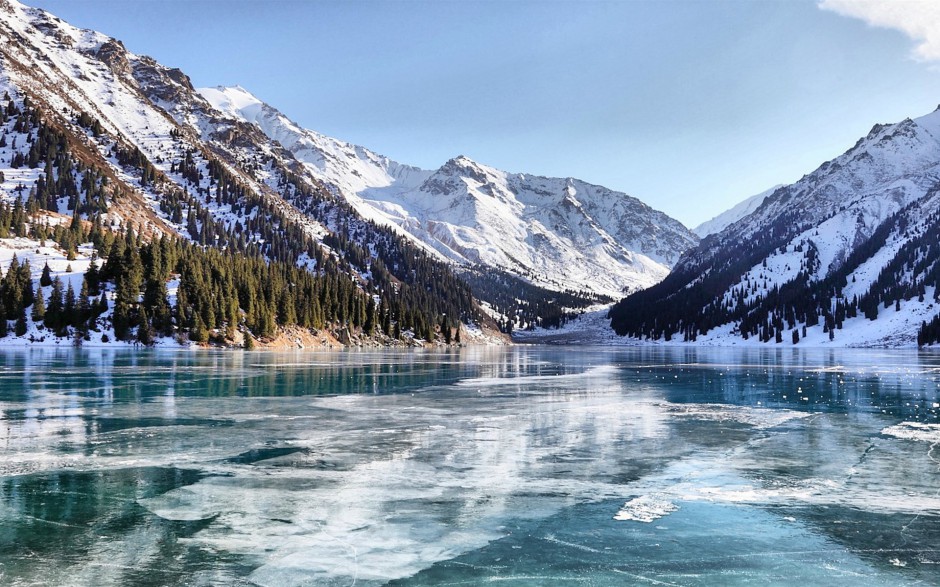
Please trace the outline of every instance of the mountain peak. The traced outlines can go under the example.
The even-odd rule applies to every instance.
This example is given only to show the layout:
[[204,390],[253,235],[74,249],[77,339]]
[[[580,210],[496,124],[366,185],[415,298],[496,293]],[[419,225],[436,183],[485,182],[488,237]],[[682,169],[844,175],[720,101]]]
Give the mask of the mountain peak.
[[466,156],[460,155],[447,161],[437,172],[450,176],[457,176],[469,178],[480,183],[488,183],[488,177],[498,172],[494,169],[480,164]]
[[466,156],[461,154],[448,160],[444,165],[445,166],[465,168],[467,167],[478,168],[481,166],[477,162]]
[[253,122],[265,105],[261,100],[239,85],[225,86],[220,85],[213,88],[200,88],[196,91],[215,108],[220,111],[231,116]]

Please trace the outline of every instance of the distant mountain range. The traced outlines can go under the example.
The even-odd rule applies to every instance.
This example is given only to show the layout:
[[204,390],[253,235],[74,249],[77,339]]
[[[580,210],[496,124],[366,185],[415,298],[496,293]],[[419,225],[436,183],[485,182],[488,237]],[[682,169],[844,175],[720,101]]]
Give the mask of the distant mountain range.
[[362,217],[395,227],[444,259],[461,265],[490,267],[526,278],[531,283],[552,290],[573,290],[614,297],[647,287],[663,279],[680,254],[699,240],[679,222],[625,194],[578,180],[506,173],[460,155],[433,171],[404,165],[366,149],[300,127],[278,111],[237,86],[200,89],[200,94],[217,109],[238,120],[256,124],[268,137],[285,147],[316,177],[349,202]]

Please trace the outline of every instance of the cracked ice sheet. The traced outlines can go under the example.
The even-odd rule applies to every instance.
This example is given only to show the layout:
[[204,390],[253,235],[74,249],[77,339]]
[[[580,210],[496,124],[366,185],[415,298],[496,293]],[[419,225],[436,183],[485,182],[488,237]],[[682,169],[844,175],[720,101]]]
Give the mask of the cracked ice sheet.
[[520,403],[511,398],[497,398],[480,405],[478,398],[449,394],[446,404],[440,394],[374,398],[346,396],[316,400],[316,406],[333,414],[330,424],[290,443],[304,451],[247,467],[215,464],[205,469],[219,475],[138,503],[165,519],[190,521],[214,518],[213,524],[188,540],[204,548],[247,556],[261,562],[249,579],[260,585],[300,585],[310,581],[364,584],[409,576],[437,561],[446,560],[505,536],[504,523],[509,516],[543,518],[574,502],[614,498],[622,494],[618,485],[604,478],[619,459],[619,439],[659,446],[667,435],[657,406],[649,401],[627,401],[617,394],[573,391],[565,401],[547,398],[519,412]]
[[[775,453],[780,447],[805,443],[804,412],[661,402],[609,393],[572,392],[564,401],[551,395],[522,405],[512,398],[498,397],[471,408],[466,397],[429,393],[406,398],[345,396],[314,401],[317,407],[334,413],[327,429],[290,442],[307,452],[274,458],[252,466],[213,464],[206,469],[220,475],[139,502],[160,517],[176,520],[214,519],[212,525],[187,540],[206,549],[246,556],[260,562],[250,579],[260,585],[301,585],[313,580],[327,584],[370,584],[410,576],[434,563],[451,559],[506,536],[505,523],[508,518],[547,518],[568,505],[633,496],[622,519],[653,520],[669,515],[687,501],[745,505],[843,505],[887,512],[939,511],[940,500],[926,494],[917,498],[870,484],[882,474],[881,468],[859,467],[855,439],[847,438],[841,424],[826,423],[827,439],[843,457],[815,456],[820,477],[792,479],[774,477],[767,471],[788,461]],[[638,451],[655,450],[664,472],[646,475],[626,486],[612,482],[604,475],[622,465],[623,438]],[[733,438],[715,448],[691,450],[681,433],[690,418],[707,427],[736,425],[747,435],[744,444]]]

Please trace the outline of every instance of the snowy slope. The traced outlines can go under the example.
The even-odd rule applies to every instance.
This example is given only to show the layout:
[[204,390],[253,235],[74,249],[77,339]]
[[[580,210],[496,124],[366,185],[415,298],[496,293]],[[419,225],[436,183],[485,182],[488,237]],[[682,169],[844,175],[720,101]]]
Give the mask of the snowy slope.
[[302,161],[309,172],[345,198],[363,217],[392,226],[434,250],[440,257],[465,265],[483,265],[507,270],[546,288],[584,290],[615,297],[660,282],[681,253],[698,240],[681,224],[630,196],[577,180],[511,174],[478,163],[460,155],[433,172],[400,164],[369,150],[304,129],[239,86],[198,90],[215,108],[238,120],[252,123]]
[[[902,254],[908,272],[900,274],[895,284],[913,290],[922,289],[940,259],[922,259],[907,244],[935,229],[940,200],[940,109],[924,116],[888,125],[877,125],[844,154],[824,164],[794,184],[773,190],[752,212],[706,238],[679,261],[667,287],[657,291],[655,301],[644,300],[644,308],[681,305],[685,301],[714,295],[713,289],[721,283],[725,290],[698,313],[702,314],[736,316],[719,327],[698,328],[697,343],[742,344],[740,309],[749,304],[750,312],[776,295],[777,291],[790,288],[787,296],[798,304],[809,296],[817,284],[832,282],[832,308],[838,301],[848,304],[875,289],[875,296],[889,286],[878,276]],[[831,339],[823,324],[811,325],[799,344],[854,346],[915,344],[918,328],[940,311],[927,282],[925,301],[899,299],[899,309],[885,307],[875,321],[863,317],[847,318]],[[614,325],[624,332],[637,322],[627,316],[639,301],[626,299],[613,310]],[[684,332],[698,319],[686,314],[672,333]],[[785,344],[791,344],[789,319]],[[806,285],[797,285],[802,275],[807,279]],[[881,236],[871,241],[879,229]],[[793,287],[803,289],[793,294]]]
[[[63,120],[57,121],[70,131],[81,133],[88,149],[100,158],[96,163],[110,167],[116,179],[123,181],[128,200],[125,206],[116,201],[109,212],[115,219],[132,223],[145,231],[186,233],[181,223],[173,223],[158,209],[165,192],[139,185],[117,164],[112,155],[115,144],[138,148],[147,159],[174,184],[189,191],[209,193],[211,182],[206,171],[208,160],[200,155],[203,151],[220,150],[219,146],[181,132],[179,122],[167,113],[171,108],[186,109],[189,120],[206,122],[220,116],[195,94],[187,77],[181,71],[162,67],[149,57],[136,55],[126,50],[121,42],[94,31],[79,29],[44,11],[28,7],[12,0],[0,0],[0,89],[20,98],[27,93],[48,111],[63,115]],[[228,169],[256,193],[277,203],[282,212],[303,227],[311,237],[320,238],[327,232],[323,226],[279,201],[265,181],[266,173],[247,174],[237,165],[229,165]],[[186,181],[171,166],[188,152],[194,152],[202,179],[198,185]],[[74,126],[67,113],[84,112],[98,119],[109,138],[95,137]],[[230,226],[240,219],[230,207],[214,205],[204,196],[203,202],[214,218]],[[232,161],[258,154],[270,154],[272,149],[256,150],[237,154],[223,153]]]
[[929,197],[940,180],[940,108],[932,113],[914,120],[908,119],[894,125],[877,125],[849,151],[819,168],[796,183],[774,191],[745,222],[732,225],[718,235],[717,244],[709,249],[714,251],[732,239],[743,240],[770,229],[783,218],[787,220],[787,245],[793,247],[811,239],[818,252],[820,261],[815,277],[819,279],[840,266],[849,254],[891,216],[913,202],[924,201],[926,207],[920,210],[920,214],[928,214],[936,208],[937,198]]
[[747,216],[757,209],[768,197],[783,185],[779,185],[752,196],[742,201],[726,211],[699,225],[692,229],[695,234],[702,238],[721,231],[728,226]]

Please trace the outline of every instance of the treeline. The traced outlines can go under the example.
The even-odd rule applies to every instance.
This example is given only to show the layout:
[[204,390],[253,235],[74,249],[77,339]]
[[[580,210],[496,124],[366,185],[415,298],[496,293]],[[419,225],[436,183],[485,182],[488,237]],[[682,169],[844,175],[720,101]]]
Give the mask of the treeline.
[[536,327],[553,328],[561,327],[569,320],[579,315],[578,310],[600,303],[611,303],[612,299],[592,293],[569,290],[555,291],[537,286],[507,272],[487,267],[476,267],[461,271],[460,275],[469,285],[475,297],[488,303],[497,312],[507,318],[497,320],[500,330],[505,333],[510,333],[515,329],[532,329]]
[[[381,297],[395,317],[393,322],[400,330],[410,330],[423,339],[442,324],[446,331],[480,317],[468,286],[456,277],[452,269],[388,228],[362,219],[348,204],[335,198],[324,189],[313,188],[287,169],[276,167],[277,188],[282,197],[300,211],[334,230],[323,238],[322,246],[305,233],[300,224],[267,199],[256,194],[213,155],[187,148],[182,158],[171,164],[171,172],[179,173],[192,191],[169,188],[160,208],[175,222],[184,222],[194,242],[242,251],[289,263],[305,257],[312,260],[316,274],[334,276],[356,274],[364,276],[364,289]],[[226,207],[237,219],[228,226],[214,222],[210,206]]]
[[[160,195],[160,209],[173,221],[183,226],[194,244],[168,238],[157,264],[147,264],[152,245],[133,232],[113,243],[100,225],[100,214],[108,209],[110,200],[123,197],[121,185],[111,185],[105,172],[77,162],[70,152],[69,136],[62,129],[46,123],[39,109],[26,98],[20,107],[7,95],[0,138],[6,140],[9,132],[15,163],[45,169],[28,191],[21,185],[14,205],[0,208],[0,236],[7,234],[55,239],[73,258],[78,244],[90,237],[109,263],[101,269],[104,281],[114,285],[116,297],[111,320],[119,339],[140,335],[146,339],[173,331],[195,332],[201,341],[204,331],[242,329],[268,337],[279,324],[307,327],[346,326],[372,334],[377,328],[395,339],[410,330],[415,337],[433,340],[437,335],[448,341],[459,324],[477,317],[477,310],[468,286],[460,281],[451,269],[386,228],[362,220],[345,203],[336,201],[324,190],[313,189],[286,170],[276,169],[281,178],[278,188],[292,203],[334,229],[320,245],[284,207],[252,191],[212,154],[187,147],[169,169],[183,177],[182,189],[151,163],[138,148],[110,142],[110,155],[143,186]],[[93,226],[85,236],[27,221],[41,209],[61,211],[73,212],[72,226],[81,226],[84,218]],[[166,312],[157,283],[165,282],[169,271],[181,274],[184,304],[178,315]],[[95,137],[109,140],[99,121],[84,112],[73,115],[71,122]],[[217,206],[226,208],[225,222],[212,215]],[[86,319],[66,320],[64,325],[77,329]],[[136,302],[135,293],[146,296],[142,307]],[[116,269],[119,262],[130,269]],[[265,283],[254,283],[260,275]]]
[[722,295],[738,282],[745,273],[808,227],[799,225],[798,212],[794,210],[780,216],[778,220],[751,238],[735,238],[727,242],[720,242],[716,235],[709,236],[694,249],[684,254],[674,269],[662,282],[628,296],[613,306],[610,312],[611,325],[618,334],[644,338],[671,340],[676,333],[691,332],[704,333],[731,320],[731,311],[723,302]]
[[[144,242],[133,229],[118,234],[94,224],[87,228],[79,222],[55,233],[59,238],[92,242],[108,259],[101,267],[93,256],[78,292],[45,267],[38,288],[34,291],[29,262],[20,264],[15,257],[0,281],[0,312],[6,319],[0,321],[0,336],[8,335],[8,320],[16,321],[15,331],[20,337],[28,332],[27,314],[41,329],[59,336],[73,336],[78,343],[93,331],[112,328],[116,339],[151,344],[158,336],[185,336],[197,342],[232,340],[239,331],[250,346],[254,337],[273,337],[278,326],[297,326],[305,328],[345,327],[372,336],[381,328],[388,336],[401,335],[393,309],[386,304],[378,305],[349,278],[319,277],[295,266],[203,247],[177,238],[166,237]],[[173,305],[167,287],[173,276],[178,276],[178,290]],[[111,314],[107,292],[111,292]]]

